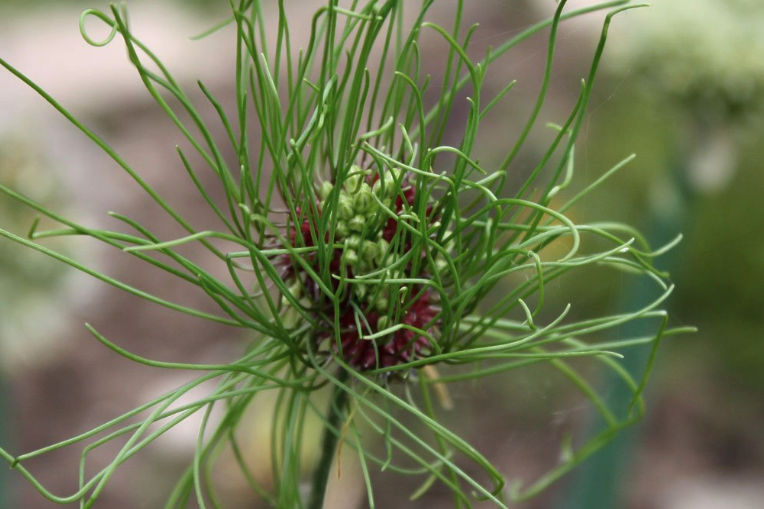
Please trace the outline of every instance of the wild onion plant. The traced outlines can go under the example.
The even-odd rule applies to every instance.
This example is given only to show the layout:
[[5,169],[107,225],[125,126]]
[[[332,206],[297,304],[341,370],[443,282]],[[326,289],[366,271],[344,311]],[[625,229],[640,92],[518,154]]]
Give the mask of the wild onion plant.
[[[193,460],[164,507],[223,507],[212,475],[222,451],[230,452],[256,497],[272,508],[321,508],[338,446],[356,452],[371,507],[375,507],[373,479],[380,475],[420,475],[423,485],[411,498],[425,497],[429,487],[440,482],[453,493],[455,507],[472,507],[481,500],[499,507],[534,496],[641,417],[641,396],[655,355],[638,381],[619,368],[619,349],[648,342],[656,349],[662,337],[687,330],[667,327],[667,315],[658,308],[671,292],[666,275],[653,268],[651,260],[671,246],[651,251],[639,233],[626,225],[611,223],[576,224],[564,213],[633,158],[627,157],[578,193],[565,196],[575,169],[574,152],[613,15],[635,6],[621,0],[572,10],[561,0],[553,18],[528,28],[476,59],[468,55],[477,27],[462,27],[464,0],[457,2],[453,24],[447,28],[426,21],[436,1],[426,0],[404,18],[404,0],[330,1],[311,17],[309,45],[297,51],[290,39],[292,18],[282,1],[236,0],[230,18],[202,36],[226,27],[234,33],[236,111],[227,111],[200,81],[199,86],[219,118],[205,119],[163,62],[135,36],[123,7],[83,12],[81,32],[87,42],[100,47],[120,38],[147,91],[185,137],[176,168],[199,193],[200,206],[219,221],[220,229],[201,231],[179,213],[126,160],[47,93],[3,59],[0,64],[30,86],[116,162],[167,214],[154,221],[172,221],[188,231],[183,238],[159,238],[154,227],[115,213],[124,230],[97,229],[70,220],[5,186],[2,192],[61,226],[41,231],[36,221],[26,237],[0,229],[1,235],[156,305],[246,331],[250,342],[240,357],[226,364],[191,364],[152,360],[131,353],[86,324],[94,339],[133,362],[161,369],[200,373],[182,386],[71,439],[23,455],[0,449],[0,455],[50,501],[93,507],[120,465],[184,420],[202,414]],[[603,431],[587,443],[564,446],[563,458],[546,475],[525,486],[511,482],[484,455],[442,424],[436,403],[451,384],[541,363],[552,365],[578,387],[603,417]],[[509,187],[518,153],[537,124],[552,76],[558,27],[565,19],[609,9],[588,75],[568,116],[554,129],[554,139],[521,186]],[[536,33],[548,33],[547,65],[532,113],[498,165],[484,166],[475,150],[482,120],[509,94],[513,84],[486,98],[483,85],[492,63]],[[612,267],[649,277],[662,292],[649,306],[624,313],[568,320],[569,306],[545,311],[552,280],[587,266]],[[213,301],[219,312],[210,313],[165,300],[103,274],[45,246],[46,238],[71,235],[89,237],[145,262],[147,270],[164,271]],[[246,409],[256,408],[266,391],[277,394],[272,421],[272,485],[258,483],[239,444]],[[25,466],[26,461],[64,447],[82,447],[78,488],[66,496],[49,492]],[[569,360],[586,357],[619,374],[632,390],[631,412],[616,416]],[[441,75],[424,75],[418,39],[428,31],[448,46]],[[324,425],[317,464],[306,474],[303,453],[308,419]],[[602,341],[602,335],[633,319],[655,324],[652,336]],[[223,279],[185,255],[181,245],[201,243],[228,274]],[[110,462],[89,476],[92,451],[115,442],[121,446]],[[104,41],[93,40],[84,28],[89,17],[103,21],[112,31]],[[213,172],[224,192],[221,201],[202,183],[201,172]],[[205,396],[182,404],[178,400],[211,381],[217,385]],[[213,122],[221,125],[233,157],[215,140]],[[277,9],[278,24],[264,23],[266,9]],[[457,144],[445,144],[446,133],[460,132]],[[369,446],[374,438],[383,444],[383,454]],[[455,122],[457,108],[467,113],[465,122]]]

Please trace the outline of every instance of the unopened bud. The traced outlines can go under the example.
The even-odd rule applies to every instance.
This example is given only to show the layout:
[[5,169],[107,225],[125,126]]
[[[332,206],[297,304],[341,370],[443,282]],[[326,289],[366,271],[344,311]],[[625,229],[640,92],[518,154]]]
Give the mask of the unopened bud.
[[340,196],[339,203],[339,214],[340,218],[346,221],[350,220],[354,217],[355,213],[353,205],[353,200],[347,193],[343,192]]
[[326,200],[333,189],[334,188],[333,184],[329,181],[324,181],[321,185],[318,192],[319,196],[322,201]]
[[353,266],[357,264],[359,259],[356,251],[352,249],[346,249],[344,252],[344,258],[347,264]]
[[348,223],[348,227],[353,231],[359,232],[363,231],[366,222],[366,218],[362,215],[355,215]]
[[386,256],[387,252],[389,248],[389,242],[384,239],[380,239],[377,244],[379,250],[374,261],[379,265],[382,265]]
[[380,249],[379,245],[375,242],[367,240],[363,242],[362,253],[363,258],[368,262],[376,261],[379,255]]
[[361,248],[362,240],[359,235],[354,234],[349,236],[345,242],[346,247],[357,251]]
[[347,237],[350,233],[350,231],[346,221],[341,220],[337,222],[337,226],[335,231],[338,236],[343,237]]
[[356,165],[353,165],[350,170],[349,175],[346,179],[344,185],[345,189],[350,193],[354,193],[358,191],[359,187],[365,176],[365,171],[360,167]]
[[396,194],[395,190],[396,182],[395,176],[391,173],[386,173],[384,178],[385,190],[385,195],[388,199]]
[[368,184],[365,182],[361,184],[361,187],[357,194],[355,195],[354,204],[356,211],[360,213],[364,213],[371,210],[375,206],[375,201],[370,188]]

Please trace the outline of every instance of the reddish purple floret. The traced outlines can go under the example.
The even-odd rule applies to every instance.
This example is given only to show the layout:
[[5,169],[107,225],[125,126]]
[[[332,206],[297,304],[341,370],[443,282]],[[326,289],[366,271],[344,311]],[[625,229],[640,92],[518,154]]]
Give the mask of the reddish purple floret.
[[[342,345],[342,354],[346,362],[362,370],[390,367],[413,360],[422,356],[429,349],[429,342],[426,337],[412,330],[405,328],[398,329],[388,337],[378,339],[374,341],[361,338],[352,309],[341,317],[340,322],[342,329],[340,337]],[[422,330],[427,330],[433,326],[433,320],[438,312],[430,305],[429,292],[425,292],[404,312],[400,323]],[[372,312],[365,316],[372,331],[376,331],[380,316],[377,312]],[[334,341],[334,338],[328,337],[327,341]],[[335,343],[334,350],[340,350]]]

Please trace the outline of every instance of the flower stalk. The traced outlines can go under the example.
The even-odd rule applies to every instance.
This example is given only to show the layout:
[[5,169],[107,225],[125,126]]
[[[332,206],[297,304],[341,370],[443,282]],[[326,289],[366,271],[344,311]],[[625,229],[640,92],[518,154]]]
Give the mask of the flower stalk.
[[[348,395],[340,386],[334,386],[332,391],[327,412],[327,418],[320,449],[320,457],[314,471],[309,499],[308,500],[307,509],[323,509],[327,488],[331,475],[331,467],[338,452],[338,442],[340,438],[344,421]],[[349,377],[345,370],[340,370],[337,378],[341,383],[345,383]]]

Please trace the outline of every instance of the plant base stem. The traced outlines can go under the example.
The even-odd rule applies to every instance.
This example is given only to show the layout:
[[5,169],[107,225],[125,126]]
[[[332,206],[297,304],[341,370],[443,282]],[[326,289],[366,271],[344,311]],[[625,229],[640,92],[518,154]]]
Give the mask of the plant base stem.
[[[310,498],[306,509],[322,509],[333,461],[336,451],[341,425],[344,419],[344,412],[347,401],[347,392],[335,384],[331,397],[327,413],[327,426],[324,431],[319,462],[314,473]],[[343,369],[338,375],[339,382],[344,383],[348,378],[348,373]]]

